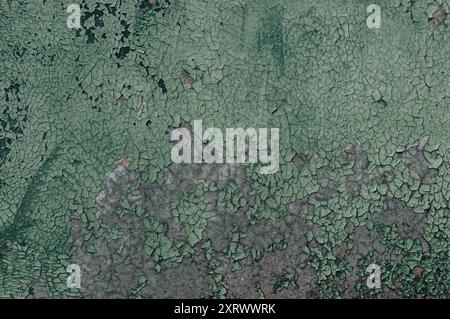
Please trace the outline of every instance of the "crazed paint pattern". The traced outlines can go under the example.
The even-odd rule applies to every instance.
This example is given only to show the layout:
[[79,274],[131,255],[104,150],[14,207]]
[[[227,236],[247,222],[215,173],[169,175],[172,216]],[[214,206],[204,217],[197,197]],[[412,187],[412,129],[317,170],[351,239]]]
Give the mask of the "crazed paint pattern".
[[[450,184],[450,81],[450,34],[446,21],[449,10],[447,1],[375,0],[298,1],[236,0],[81,1],[81,30],[66,27],[68,1],[1,1],[0,6],[1,71],[0,79],[0,297],[205,298],[421,297],[450,297]],[[190,127],[197,118],[209,127],[280,127],[280,171],[274,175],[260,175],[257,165],[198,164],[178,165],[170,163],[170,132],[177,127]],[[374,263],[381,266],[381,289],[369,290],[365,284],[367,266]],[[366,28],[367,6],[375,1],[383,11],[381,28]],[[67,289],[67,265],[78,264],[81,268],[81,289]]]

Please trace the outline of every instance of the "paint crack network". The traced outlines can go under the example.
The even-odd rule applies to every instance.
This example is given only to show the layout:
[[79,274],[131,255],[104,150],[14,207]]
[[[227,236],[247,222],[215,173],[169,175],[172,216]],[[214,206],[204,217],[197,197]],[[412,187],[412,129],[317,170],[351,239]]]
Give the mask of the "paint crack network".
[[[202,0],[0,1],[0,88],[0,298],[450,298],[450,111],[449,63],[450,31],[446,23],[449,1],[372,0],[299,1],[277,0]],[[205,130],[198,136],[192,131],[198,120]],[[269,164],[276,169],[261,173]]]

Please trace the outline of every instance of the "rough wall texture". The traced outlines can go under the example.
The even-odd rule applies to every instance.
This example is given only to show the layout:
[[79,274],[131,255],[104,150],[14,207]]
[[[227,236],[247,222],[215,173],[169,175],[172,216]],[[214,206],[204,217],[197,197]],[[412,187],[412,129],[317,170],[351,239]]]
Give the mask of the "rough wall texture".
[[[168,298],[293,298],[354,297],[371,298],[450,297],[450,125],[450,32],[446,20],[450,2],[425,0],[301,0],[157,0],[81,0],[81,29],[66,27],[68,1],[8,0],[0,2],[0,297],[31,298]],[[201,164],[172,164],[169,137],[174,128],[190,125],[197,118],[210,127],[280,127],[280,171],[273,175],[259,175],[257,165]],[[382,27],[376,30],[366,27],[366,7],[374,1],[382,8]],[[366,287],[366,267],[375,262],[382,270],[382,288],[371,290]],[[81,289],[68,289],[66,268],[70,264],[81,265]]]

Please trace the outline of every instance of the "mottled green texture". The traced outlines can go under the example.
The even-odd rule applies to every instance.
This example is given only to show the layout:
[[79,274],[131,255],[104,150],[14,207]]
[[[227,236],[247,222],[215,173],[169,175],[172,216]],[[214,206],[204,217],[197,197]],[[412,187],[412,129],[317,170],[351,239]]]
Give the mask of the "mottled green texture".
[[[87,0],[82,3],[82,29],[66,28],[68,1],[19,1],[0,2],[0,46],[2,71],[0,81],[0,297],[30,298],[55,297],[163,298],[168,297],[266,298],[355,297],[450,297],[450,228],[449,222],[450,179],[449,74],[450,35],[445,14],[449,9],[447,1],[271,0],[173,0],[145,1]],[[205,127],[280,127],[280,171],[274,175],[260,175],[257,165],[171,165],[169,134],[174,127],[190,127],[195,119],[202,119]],[[382,289],[370,290],[364,285],[367,264],[378,263],[382,270]],[[79,263],[82,271],[81,289],[67,289],[66,266]],[[368,29],[366,7],[376,2],[382,9],[381,29]]]

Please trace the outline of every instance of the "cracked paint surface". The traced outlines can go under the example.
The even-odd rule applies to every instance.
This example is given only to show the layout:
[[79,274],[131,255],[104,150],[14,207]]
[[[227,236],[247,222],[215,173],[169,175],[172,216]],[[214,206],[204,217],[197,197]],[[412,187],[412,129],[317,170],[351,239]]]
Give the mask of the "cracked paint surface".
[[[0,298],[448,298],[450,281],[450,152],[449,73],[450,35],[446,19],[450,8],[446,1],[376,0],[382,11],[381,29],[366,28],[366,8],[372,1],[342,0],[272,1],[222,0],[81,1],[81,29],[66,28],[68,1],[11,1],[0,2],[0,50],[2,54],[0,84]],[[172,164],[170,157],[170,131],[179,127],[190,127],[195,119],[202,119],[206,127],[278,127],[280,131],[280,171],[274,175],[260,175],[257,166],[232,164]],[[365,285],[367,265],[375,263],[381,267],[382,288],[371,290]],[[81,289],[68,288],[66,266],[77,263],[81,269]]]

